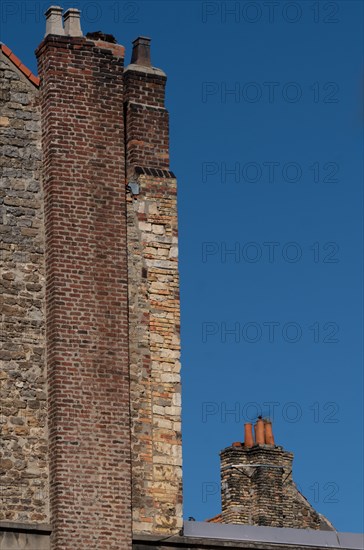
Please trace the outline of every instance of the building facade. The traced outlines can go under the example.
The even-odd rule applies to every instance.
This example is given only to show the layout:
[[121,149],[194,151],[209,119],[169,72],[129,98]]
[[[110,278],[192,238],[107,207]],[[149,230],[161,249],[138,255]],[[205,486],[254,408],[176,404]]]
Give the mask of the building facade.
[[7,46],[1,45],[2,207],[2,402],[3,454],[1,462],[2,498],[1,521],[37,524],[52,522],[53,548],[95,548],[118,548],[131,546],[132,532],[174,534],[182,528],[182,503],[179,305],[176,181],[169,169],[168,114],[164,106],[166,74],[150,65],[150,39],[140,38],[134,42],[131,64],[124,68],[124,49],[109,35],[82,35],[79,11],[51,7],[47,13],[47,34],[37,50],[39,78],[30,73]]
[[[134,40],[130,64],[124,66],[124,48],[111,36],[99,32],[82,35],[79,10],[51,6],[46,13],[46,35],[36,51],[39,77],[32,74],[7,45],[0,44],[1,210],[1,379],[0,550],[21,548],[57,550],[212,547],[270,548],[269,543],[232,539],[226,530],[220,537],[209,523],[207,535],[182,522],[182,488],[179,283],[178,274],[177,183],[169,165],[169,126],[165,100],[166,74],[151,65],[150,40],[142,36]],[[282,487],[292,456],[273,443],[255,441],[253,445],[234,445],[222,452],[223,510],[218,522],[272,527],[287,527],[282,510],[293,517],[290,527],[320,529],[320,518],[313,510],[304,514],[306,520],[297,519],[296,510],[308,510],[307,506],[291,508]],[[248,485],[236,477],[236,462],[252,475]]]

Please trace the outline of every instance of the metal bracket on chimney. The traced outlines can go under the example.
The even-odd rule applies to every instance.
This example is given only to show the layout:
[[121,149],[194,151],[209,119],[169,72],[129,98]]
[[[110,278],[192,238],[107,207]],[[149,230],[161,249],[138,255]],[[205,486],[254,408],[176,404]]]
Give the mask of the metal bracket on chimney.
[[139,195],[140,191],[140,187],[138,183],[136,182],[129,182],[127,186],[126,185],[127,192],[129,192],[132,196],[136,196]]

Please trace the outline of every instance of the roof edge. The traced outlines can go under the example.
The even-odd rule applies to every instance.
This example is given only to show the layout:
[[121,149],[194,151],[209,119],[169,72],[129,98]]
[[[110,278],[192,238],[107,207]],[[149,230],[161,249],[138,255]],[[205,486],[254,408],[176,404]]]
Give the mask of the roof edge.
[[7,47],[4,43],[0,42],[0,49],[5,56],[18,68],[35,87],[39,88],[40,82],[39,77],[33,74],[21,61],[12,51],[9,47]]
[[187,537],[207,538],[213,540],[222,540],[253,542],[263,544],[274,544],[291,548],[304,547],[317,549],[326,548],[352,550],[363,550],[364,535],[360,533],[342,533],[335,531],[326,531],[307,529],[281,528],[272,527],[214,523],[191,521],[184,521],[184,536]]

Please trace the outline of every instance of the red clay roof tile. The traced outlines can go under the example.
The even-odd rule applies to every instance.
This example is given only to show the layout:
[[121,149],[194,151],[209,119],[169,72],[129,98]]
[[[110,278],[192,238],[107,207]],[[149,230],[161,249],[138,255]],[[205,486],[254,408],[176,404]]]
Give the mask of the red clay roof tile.
[[9,58],[18,68],[22,64],[19,58],[13,53],[11,53],[9,57]]
[[38,87],[39,87],[40,83],[40,78],[36,76],[33,74],[32,74],[29,76],[29,80]]
[[21,63],[18,68],[22,71],[24,75],[28,77],[32,74],[31,72],[25,65]]
[[9,57],[10,56],[12,52],[5,44],[1,44],[1,48],[4,54]]
[[209,519],[205,520],[206,522],[213,523],[222,523],[222,515],[220,514],[217,515]]
[[2,43],[0,43],[0,49],[6,57],[10,58],[9,59],[35,86],[39,87],[40,83],[40,79],[31,72],[20,60],[12,51],[12,50]]

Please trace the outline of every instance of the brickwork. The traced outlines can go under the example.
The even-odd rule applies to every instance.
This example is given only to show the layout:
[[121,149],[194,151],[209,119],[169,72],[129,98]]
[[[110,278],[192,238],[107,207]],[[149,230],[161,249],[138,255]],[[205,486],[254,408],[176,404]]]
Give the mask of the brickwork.
[[53,550],[127,549],[131,547],[131,487],[128,341],[127,266],[123,105],[123,47],[105,42],[49,35],[37,50],[41,88],[45,217],[46,271],[47,358],[49,393],[49,432],[51,489],[50,496]]
[[133,507],[134,532],[155,532],[177,534],[182,525],[181,400],[180,377],[180,326],[176,200],[176,179],[140,175],[138,179],[140,186],[140,195],[128,201],[129,294],[132,437]]
[[175,178],[169,170],[169,129],[168,114],[164,104],[166,77],[162,70],[151,67],[150,58],[149,39],[140,38],[133,42],[132,64],[127,67],[124,74],[124,107],[126,130],[126,156],[128,181],[138,181],[141,193],[128,199],[128,225],[130,356],[131,390],[133,508],[133,533],[150,533],[177,534],[182,526],[182,464],[181,431],[180,344],[180,316],[178,258],[177,187]]
[[283,527],[284,523],[283,510],[283,488],[284,470],[279,460],[281,451],[277,449],[262,449],[259,447],[252,449],[249,454],[251,463],[260,465],[253,468],[251,481],[254,488],[255,497],[253,501],[252,525],[256,525],[278,527]]
[[36,523],[48,521],[48,472],[47,449],[46,379],[44,356],[45,345],[44,326],[44,251],[43,196],[41,185],[41,135],[37,88],[24,73],[26,70],[9,50],[2,46],[0,53],[0,157],[1,173],[0,196],[0,312],[0,419],[1,439],[0,462],[0,520]]
[[[182,527],[182,467],[180,359],[180,314],[178,261],[177,183],[169,167],[169,117],[164,102],[166,74],[150,65],[150,39],[140,36],[134,43],[131,65],[123,69],[124,48],[110,35],[98,32],[82,37],[78,10],[71,9],[62,21],[62,8],[52,7],[47,11],[48,34],[37,51],[41,83],[20,61],[5,45],[0,45],[1,161],[3,172],[0,201],[2,211],[1,270],[1,424],[4,443],[0,463],[2,505],[0,519],[30,524],[30,532],[49,519],[52,527],[51,550],[128,549],[132,548],[132,530],[136,540],[168,540],[171,547],[186,543],[176,536]],[[333,528],[326,519],[316,513],[296,487],[291,477],[293,455],[275,444],[269,421],[257,421],[255,445],[248,429],[245,447],[241,442],[221,451],[222,514],[212,522],[306,529]],[[10,544],[24,544],[15,532]],[[43,542],[47,548],[49,529],[44,527]]]
[[334,529],[333,525],[323,516],[317,513],[304,496],[299,491],[296,485],[292,479],[286,481],[284,489],[284,505],[283,512],[287,522],[293,528],[302,528],[302,526],[306,526],[311,529],[320,529],[324,528],[330,530]]
[[222,505],[221,523],[246,524],[260,526],[319,529],[322,523],[326,521],[313,509],[305,498],[301,495],[292,479],[292,468],[293,454],[278,446],[270,445],[256,445],[250,448],[242,446],[230,446],[220,453],[221,461],[221,483]]
[[[48,462],[45,444],[49,444],[50,496],[44,503],[45,514],[38,508],[38,516],[17,515],[22,508],[14,501],[14,513],[8,505],[4,519],[45,522],[50,504],[50,519],[53,527],[52,548],[129,548],[131,543],[131,491],[133,508],[133,530],[139,533],[177,534],[182,526],[180,338],[176,181],[169,169],[169,124],[164,102],[166,76],[161,70],[140,65],[143,60],[138,53],[151,40],[139,41],[133,51],[133,63],[123,72],[123,49],[111,36],[97,33],[84,38],[80,35],[77,11],[71,11],[77,36],[65,36],[62,31],[61,10],[54,8],[47,11],[47,29],[57,30],[46,37],[37,51],[40,81],[40,109],[29,103],[31,113],[24,124],[36,124],[38,149],[42,130],[43,163],[37,156],[38,168],[42,168],[44,196],[38,187],[31,190],[36,194],[35,216],[44,215],[39,226],[27,225],[31,205],[22,213],[28,195],[21,196],[9,185],[9,195],[16,196],[16,215],[32,261],[46,261],[37,267],[38,281],[34,270],[24,279],[43,316],[33,311],[39,332],[37,364],[42,376],[26,391],[38,392],[35,402],[41,410],[39,425],[29,416],[33,431],[42,427],[42,447],[36,449],[44,471],[36,478],[46,479]],[[125,185],[131,179],[139,182],[141,193],[136,197],[128,196],[126,220]],[[7,53],[35,85],[39,79],[30,73],[5,45]],[[6,395],[13,407],[6,412],[13,415],[17,389]],[[46,431],[46,380],[49,388],[48,405],[49,437]],[[15,430],[29,436],[20,419],[14,419]],[[7,346],[15,346],[13,333],[6,327]],[[21,154],[21,168],[34,180]],[[38,244],[37,258],[29,244],[31,239]],[[47,358],[43,353],[45,344],[44,321],[46,315]],[[10,470],[13,466],[8,458],[1,465]],[[6,285],[11,288],[11,274],[5,273]],[[13,364],[12,379],[21,375]],[[15,281],[19,282],[19,266],[15,266]],[[24,332],[19,332],[18,337],[24,345]],[[6,127],[8,119],[4,117],[0,120]],[[27,82],[34,94],[37,88]],[[8,318],[15,319],[13,308]],[[12,447],[8,457],[15,457]]]
[[158,69],[129,65],[126,69],[124,76],[125,90],[126,136],[126,143],[128,175],[133,175],[133,167],[137,165],[165,169],[169,169],[169,117],[164,105],[166,78],[165,74]]

